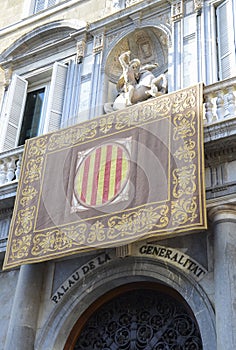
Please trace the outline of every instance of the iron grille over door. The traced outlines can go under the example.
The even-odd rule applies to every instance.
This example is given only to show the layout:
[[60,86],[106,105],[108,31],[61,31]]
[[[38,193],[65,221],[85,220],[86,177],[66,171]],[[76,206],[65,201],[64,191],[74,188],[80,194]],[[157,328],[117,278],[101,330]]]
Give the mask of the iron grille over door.
[[73,350],[172,350],[198,350],[203,349],[200,334],[194,317],[184,304],[175,298],[167,294],[153,290],[141,289],[127,292],[111,300],[98,309],[90,318],[82,330]]

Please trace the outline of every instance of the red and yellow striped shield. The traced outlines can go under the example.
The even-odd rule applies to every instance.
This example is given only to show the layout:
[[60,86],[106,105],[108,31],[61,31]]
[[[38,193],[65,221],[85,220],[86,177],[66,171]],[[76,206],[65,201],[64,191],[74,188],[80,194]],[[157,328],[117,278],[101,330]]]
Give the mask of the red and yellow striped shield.
[[130,165],[129,162],[129,153],[123,145],[116,143],[107,143],[95,148],[87,154],[80,163],[75,177],[74,188],[75,196],[79,203],[87,207],[96,207],[104,205],[113,201],[122,191],[127,183],[128,179]]

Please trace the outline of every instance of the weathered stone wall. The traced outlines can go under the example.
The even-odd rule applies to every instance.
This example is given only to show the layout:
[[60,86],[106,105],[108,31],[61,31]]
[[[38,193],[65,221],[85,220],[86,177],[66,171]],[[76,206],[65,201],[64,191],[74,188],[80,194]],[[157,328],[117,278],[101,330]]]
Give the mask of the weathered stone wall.
[[64,1],[58,4],[58,6],[50,8],[46,11],[43,11],[33,16],[28,17],[30,2],[28,0],[28,9],[24,0],[16,1],[7,1],[0,0],[1,12],[0,35],[0,49],[2,53],[7,48],[15,41],[30,31],[47,23],[60,20],[75,20],[89,22],[93,22],[103,17],[105,13],[105,0],[95,1],[97,0],[68,1]]
[[[204,349],[212,350],[215,346],[214,329],[214,317],[210,304],[214,305],[214,291],[212,241],[212,237],[208,231],[156,242],[149,243],[150,247],[157,245],[168,249],[169,254],[173,249],[172,261],[168,260],[162,261],[163,254],[160,250],[159,257],[152,253],[152,249],[146,250],[134,249],[130,256],[122,258],[117,257],[114,249],[98,252],[98,254],[88,253],[81,256],[63,261],[46,263],[45,275],[40,308],[36,340],[36,350],[50,349],[53,343],[58,350],[63,348],[63,334],[69,333],[71,328],[80,316],[91,304],[96,298],[121,285],[134,282],[148,281],[156,283],[165,283],[180,292],[194,312],[203,334]],[[185,259],[187,255],[190,261],[194,261],[207,271],[201,281],[197,282],[197,276],[189,273],[187,264],[186,268],[181,260]],[[176,260],[176,252],[178,252],[178,264],[173,265],[173,260]],[[146,253],[137,256],[138,250]],[[207,333],[212,335],[208,340]]]
[[1,297],[0,304],[0,349],[4,349],[4,346],[8,328],[11,312],[13,302],[17,283],[18,278],[19,270],[13,270],[15,271],[4,272],[0,273],[0,293]]

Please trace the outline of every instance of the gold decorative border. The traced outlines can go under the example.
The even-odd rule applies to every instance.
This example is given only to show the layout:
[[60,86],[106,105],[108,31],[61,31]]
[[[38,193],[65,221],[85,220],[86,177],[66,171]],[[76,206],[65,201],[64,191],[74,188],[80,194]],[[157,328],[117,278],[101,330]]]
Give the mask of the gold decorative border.
[[129,129],[150,122],[164,118],[170,118],[170,114],[172,106],[171,98],[167,95],[156,101],[152,100],[145,103],[141,103],[135,106],[120,111],[114,112],[104,117],[101,117],[90,122],[86,122],[67,129],[55,132],[49,137],[48,146],[48,151],[57,151],[61,149],[85,142],[88,142],[98,137],[102,137],[109,134],[109,132],[115,133]]
[[33,244],[31,252],[32,256],[39,256],[46,253],[56,253],[64,250],[83,246],[86,248],[90,247],[93,248],[105,245],[107,242],[112,243],[117,242],[117,240],[126,240],[136,236],[138,234],[145,234],[147,230],[165,228],[168,224],[169,220],[167,215],[168,213],[168,205],[161,205],[159,206],[153,206],[146,208],[142,208],[137,211],[133,211],[120,215],[111,216],[106,224],[99,220],[95,221],[92,225],[88,222],[82,222],[78,224],[69,225],[63,228],[58,228],[46,231],[42,233],[36,233],[33,238]]

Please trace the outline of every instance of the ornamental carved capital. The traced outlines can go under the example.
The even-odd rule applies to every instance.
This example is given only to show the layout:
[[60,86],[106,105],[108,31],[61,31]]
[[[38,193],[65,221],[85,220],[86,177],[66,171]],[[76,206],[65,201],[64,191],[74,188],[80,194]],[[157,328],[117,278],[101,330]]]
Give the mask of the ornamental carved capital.
[[104,46],[104,33],[98,33],[100,34],[96,34],[94,37],[93,53],[95,54],[103,50]]
[[202,5],[202,0],[194,0],[194,8],[195,12],[199,13],[200,12],[201,12],[203,4]]
[[87,40],[83,39],[79,41],[78,40],[77,45],[76,54],[77,62],[80,63],[81,63],[83,59],[85,54],[86,45],[86,41]]
[[223,204],[217,205],[213,207],[208,210],[208,216],[209,218],[212,222],[214,224],[218,222],[221,222],[226,221],[224,222],[230,221],[232,222],[233,220],[236,224],[236,204],[232,203],[233,204]]
[[5,90],[7,90],[10,84],[12,77],[12,68],[10,65],[8,68],[7,66],[4,70],[4,82]]
[[172,21],[176,21],[182,18],[184,14],[183,0],[176,0],[172,2],[171,13],[171,15]]

